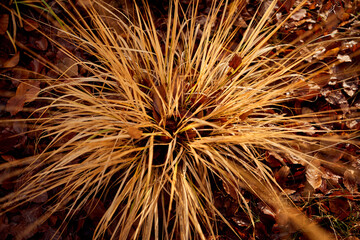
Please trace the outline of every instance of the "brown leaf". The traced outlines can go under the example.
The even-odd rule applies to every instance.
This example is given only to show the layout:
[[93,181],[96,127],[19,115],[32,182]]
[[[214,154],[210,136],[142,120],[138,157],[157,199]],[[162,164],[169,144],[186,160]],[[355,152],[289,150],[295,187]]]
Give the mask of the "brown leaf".
[[73,77],[78,75],[78,65],[76,64],[77,62],[73,59],[69,57],[65,56],[67,57],[59,58],[57,64],[56,64],[59,69],[60,69],[61,73],[66,73],[69,77]]
[[347,199],[343,197],[339,197],[335,195],[334,197],[333,193],[330,198],[329,196],[329,208],[332,213],[341,221],[348,217],[350,214],[350,205]]
[[16,160],[14,156],[10,155],[1,155],[1,156],[5,161],[10,162],[15,161]]
[[10,68],[14,67],[19,63],[20,57],[20,53],[19,51],[15,53],[10,59],[6,60],[2,67],[5,68]]
[[10,227],[8,217],[7,218],[6,214],[2,214],[0,217],[0,239],[7,239],[7,237],[10,233],[9,234],[9,229]]
[[266,153],[266,157],[265,159],[269,166],[273,167],[273,168],[282,166],[285,163],[284,158],[281,157],[278,153],[270,151],[267,151]]
[[238,195],[237,194],[236,189],[231,183],[224,180],[223,181],[223,187],[227,194],[229,194],[232,198],[236,200],[238,199]]
[[239,67],[242,61],[242,59],[239,55],[235,54],[231,60],[230,59],[229,66],[235,70],[236,69]]
[[45,37],[41,37],[40,39],[34,41],[34,45],[37,50],[45,51],[48,47],[48,42],[46,38]]
[[286,184],[287,178],[290,173],[290,168],[287,166],[283,166],[276,172],[275,173],[275,178],[278,183],[282,186],[285,186]]
[[321,173],[319,169],[320,165],[320,161],[318,159],[314,159],[311,163],[312,164],[307,165],[306,170],[306,178],[309,183],[314,189],[318,189],[321,186],[322,182],[322,171]]
[[38,206],[33,206],[31,207],[20,211],[24,221],[27,223],[32,223],[36,221],[43,213],[43,210],[41,206],[40,205]]
[[[38,203],[43,203],[47,201],[48,199],[48,194],[46,191],[44,192],[38,196],[31,200],[31,202]],[[37,191],[41,192],[40,191],[45,189],[42,188]]]
[[0,17],[0,35],[1,35],[5,34],[8,28],[9,20],[9,14],[1,14]]
[[243,122],[251,113],[253,113],[253,109],[250,110],[240,115],[240,118]]
[[97,224],[104,215],[106,211],[106,209],[103,202],[99,199],[98,198],[94,198],[94,199],[86,204],[84,208],[91,220],[93,220]]
[[24,82],[20,83],[17,90],[16,95],[25,95],[26,100],[24,101],[28,102],[31,102],[35,100],[40,90],[39,85],[40,87],[40,82],[35,80],[31,80],[26,83]]
[[281,0],[280,3],[282,3],[281,7],[284,8],[288,13],[290,10],[293,6],[295,2],[295,0]]
[[345,186],[351,193],[358,192],[358,185],[356,180],[355,171],[353,170],[347,169],[344,173],[343,182]]
[[128,127],[127,130],[128,134],[133,138],[136,139],[140,139],[142,137],[143,131],[142,131],[135,127]]
[[269,206],[262,202],[258,202],[257,204],[259,209],[260,209],[262,213],[271,217],[274,219],[276,218],[276,214]]
[[25,105],[25,100],[26,100],[25,96],[12,96],[7,102],[5,110],[8,112],[10,112],[11,116],[15,115],[16,114],[23,109],[24,103]]
[[298,21],[302,19],[306,16],[307,11],[304,9],[300,9],[300,10],[293,14],[292,15],[290,18],[296,21]]
[[39,60],[35,59],[33,60],[29,63],[29,68],[35,73],[41,73],[41,72],[44,67],[44,66]]
[[18,89],[17,87],[16,95],[10,98],[7,103],[6,108],[5,110],[11,113],[11,115],[14,115],[23,109],[24,104],[27,102],[31,102],[35,100],[40,90],[39,86],[40,82],[39,81],[31,80],[32,81],[23,82],[19,84]]
[[30,73],[31,72],[27,69],[22,67],[16,67],[18,68],[13,68],[12,70],[13,76],[16,81],[14,79],[13,84],[18,87],[19,81],[17,80],[22,79],[24,80],[29,79]]
[[24,19],[24,30],[28,32],[31,31],[32,31],[39,28],[40,24],[36,21],[31,19]]

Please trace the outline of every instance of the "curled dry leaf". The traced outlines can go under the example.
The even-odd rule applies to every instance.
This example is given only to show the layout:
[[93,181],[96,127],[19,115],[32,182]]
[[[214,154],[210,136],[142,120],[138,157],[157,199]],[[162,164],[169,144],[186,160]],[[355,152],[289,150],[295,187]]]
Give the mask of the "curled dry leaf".
[[23,109],[24,104],[27,102],[31,102],[35,100],[40,90],[39,86],[40,82],[39,81],[31,80],[32,81],[23,82],[19,84],[18,89],[17,87],[16,95],[10,98],[7,103],[6,108],[5,110],[11,113],[11,115],[14,115]]
[[20,53],[19,51],[17,52],[9,59],[5,61],[2,67],[5,68],[10,68],[14,67],[19,63],[20,57]]
[[350,169],[347,169],[344,173],[343,182],[345,186],[351,193],[358,192],[358,185],[356,180],[355,171]]
[[9,20],[9,14],[1,14],[0,17],[0,35],[1,35],[5,34],[8,28]]
[[290,168],[287,166],[283,166],[276,172],[275,173],[275,178],[278,183],[282,186],[285,186],[286,184],[287,178],[290,173]]
[[142,131],[135,127],[128,127],[127,130],[128,134],[133,138],[136,139],[140,139],[142,137],[143,131]]
[[318,189],[321,186],[322,182],[322,174],[319,168],[320,164],[320,162],[318,159],[314,159],[311,163],[307,165],[306,170],[306,178],[308,182],[314,189]]

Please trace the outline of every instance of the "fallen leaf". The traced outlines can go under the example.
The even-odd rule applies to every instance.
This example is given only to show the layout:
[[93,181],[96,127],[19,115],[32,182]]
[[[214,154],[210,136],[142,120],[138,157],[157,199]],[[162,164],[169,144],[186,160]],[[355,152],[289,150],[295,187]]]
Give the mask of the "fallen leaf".
[[343,88],[347,95],[351,97],[355,95],[355,94],[358,90],[360,83],[359,79],[357,78],[356,80],[344,81],[342,82]]
[[88,215],[89,215],[90,219],[97,223],[99,222],[104,215],[106,211],[106,209],[103,202],[99,199],[98,198],[94,198],[93,200],[88,202],[85,206],[84,208]]
[[285,186],[287,181],[288,176],[290,173],[290,168],[287,166],[283,166],[276,172],[275,173],[275,177],[276,181],[281,185],[279,186]]
[[7,237],[10,233],[9,234],[9,229],[10,227],[8,217],[7,218],[6,214],[2,214],[0,217],[0,238],[3,239],[7,239]]
[[262,202],[258,202],[257,204],[262,213],[269,216],[274,219],[276,218],[276,213],[266,204]]
[[40,217],[43,213],[43,209],[40,205],[38,206],[33,206],[31,207],[20,211],[24,221],[27,223],[33,223],[40,218]]
[[14,67],[19,63],[20,57],[20,53],[19,51],[15,53],[10,59],[6,60],[2,67],[5,68],[10,68]]
[[314,159],[311,163],[307,165],[306,170],[306,178],[309,183],[314,189],[318,189],[321,186],[322,182],[322,173],[319,169],[320,165],[320,161],[318,159]]
[[350,214],[350,209],[351,207],[348,200],[347,199],[343,197],[339,197],[335,195],[330,195],[329,198],[329,208],[332,213],[341,221],[348,217]]
[[136,139],[140,139],[142,137],[143,131],[142,131],[135,127],[128,127],[127,130],[128,134],[133,138]]
[[223,187],[226,193],[230,195],[234,200],[237,200],[238,199],[238,195],[236,191],[236,189],[231,183],[224,180],[223,181]]
[[0,131],[0,154],[3,154],[10,151],[15,149],[26,142],[26,136],[22,134],[20,134],[14,131],[13,129],[6,128]]
[[344,55],[338,54],[337,59],[341,62],[352,62],[352,61],[349,55]]
[[36,21],[32,19],[24,19],[24,30],[28,32],[31,31],[32,31],[39,28],[40,24]]
[[306,16],[307,11],[304,9],[300,9],[300,10],[293,14],[290,18],[296,21],[298,21],[302,19]]
[[44,67],[44,66],[39,60],[35,59],[33,60],[29,63],[29,68],[35,73],[41,73],[41,72]]
[[1,155],[1,156],[5,161],[10,162],[15,161],[16,160],[14,156],[10,155]]
[[284,8],[288,13],[290,10],[293,6],[295,2],[295,0],[281,0],[280,3],[282,3],[281,7]]
[[[45,190],[44,192],[33,199],[32,198],[31,202],[38,203],[43,203],[47,201],[48,199],[48,194]],[[39,192],[45,189],[43,188],[37,190],[39,191]]]
[[0,17],[0,35],[1,35],[5,34],[8,28],[9,20],[9,14],[1,14]]
[[278,153],[270,151],[268,151],[267,150],[265,159],[269,166],[275,168],[275,167],[279,167],[283,165],[284,165],[285,161],[284,160]]
[[344,173],[343,182],[345,186],[351,193],[358,192],[358,185],[356,180],[355,171],[353,170],[347,169]]
[[235,54],[232,58],[229,63],[229,66],[235,70],[236,69],[239,67],[242,61],[242,59],[239,55]]
[[12,83],[16,86],[20,85],[19,84],[19,80],[24,80],[29,79],[30,73],[31,72],[27,69],[22,67],[17,67],[12,69],[13,78],[17,80],[13,80]]
[[10,112],[11,116],[15,115],[16,114],[23,109],[23,107],[25,103],[25,96],[12,96],[7,102],[5,110],[8,112]]
[[333,91],[329,91],[329,90],[325,88],[321,90],[321,93],[324,97],[325,95],[325,100],[331,104],[340,106],[344,114],[348,113],[350,111],[349,108],[350,108],[346,98],[343,93],[339,90]]
[[78,65],[76,64],[77,62],[73,59],[69,57],[62,57],[64,58],[59,58],[57,63],[56,65],[60,70],[62,75],[62,73],[63,73],[69,76],[69,77],[73,77],[78,75]]
[[34,45],[37,50],[45,51],[48,47],[48,42],[46,38],[45,37],[41,37],[40,39],[34,41]]
[[10,98],[7,103],[6,106],[5,110],[9,112],[12,116],[14,115],[23,109],[24,104],[27,102],[31,102],[35,100],[40,90],[39,86],[41,82],[33,80],[32,80],[25,82],[21,82],[18,87],[16,93],[16,95]]

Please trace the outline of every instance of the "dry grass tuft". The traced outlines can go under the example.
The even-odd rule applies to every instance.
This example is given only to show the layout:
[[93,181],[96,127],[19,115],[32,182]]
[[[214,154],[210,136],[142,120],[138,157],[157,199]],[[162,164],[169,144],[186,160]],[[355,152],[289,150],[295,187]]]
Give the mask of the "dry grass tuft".
[[[193,0],[185,10],[177,1],[171,1],[165,32],[158,32],[150,8],[145,3],[141,8],[134,4],[133,15],[126,15],[100,0],[82,7],[78,5],[71,10],[63,5],[67,18],[57,33],[93,58],[94,61],[80,59],[62,45],[57,45],[73,63],[55,79],[47,79],[48,86],[38,98],[52,103],[37,111],[45,113],[37,122],[36,127],[42,134],[40,141],[49,141],[45,151],[27,161],[19,160],[10,164],[3,164],[1,168],[13,168],[29,175],[26,182],[19,190],[0,199],[1,209],[9,209],[35,198],[46,192],[57,191],[50,202],[47,214],[38,220],[39,224],[57,211],[66,209],[68,220],[93,199],[101,199],[107,203],[106,210],[99,221],[93,239],[100,239],[110,235],[112,239],[206,239],[217,234],[216,219],[227,220],[214,205],[212,179],[220,179],[233,188],[239,205],[247,212],[253,225],[254,218],[242,190],[246,190],[259,198],[283,219],[290,221],[311,239],[332,239],[331,235],[308,220],[284,195],[265,159],[265,153],[269,151],[306,166],[330,165],[321,155],[341,143],[356,144],[357,131],[350,129],[346,132],[326,129],[326,124],[356,119],[334,119],[329,116],[336,110],[290,114],[282,109],[292,109],[286,104],[300,97],[306,99],[312,96],[308,86],[321,85],[324,80],[321,76],[329,71],[329,65],[305,61],[315,54],[314,50],[304,54],[304,49],[315,49],[325,43],[315,38],[297,39],[291,44],[270,45],[269,41],[294,12],[302,8],[301,4],[279,25],[269,26],[277,1],[273,1],[262,13],[261,19],[254,17],[240,41],[234,38],[240,28],[233,27],[244,1],[220,1],[212,5],[206,20],[200,25],[197,21],[197,2]],[[73,67],[81,68],[86,74],[74,76]],[[358,69],[348,69],[355,74]],[[274,54],[280,50],[286,54]]]

